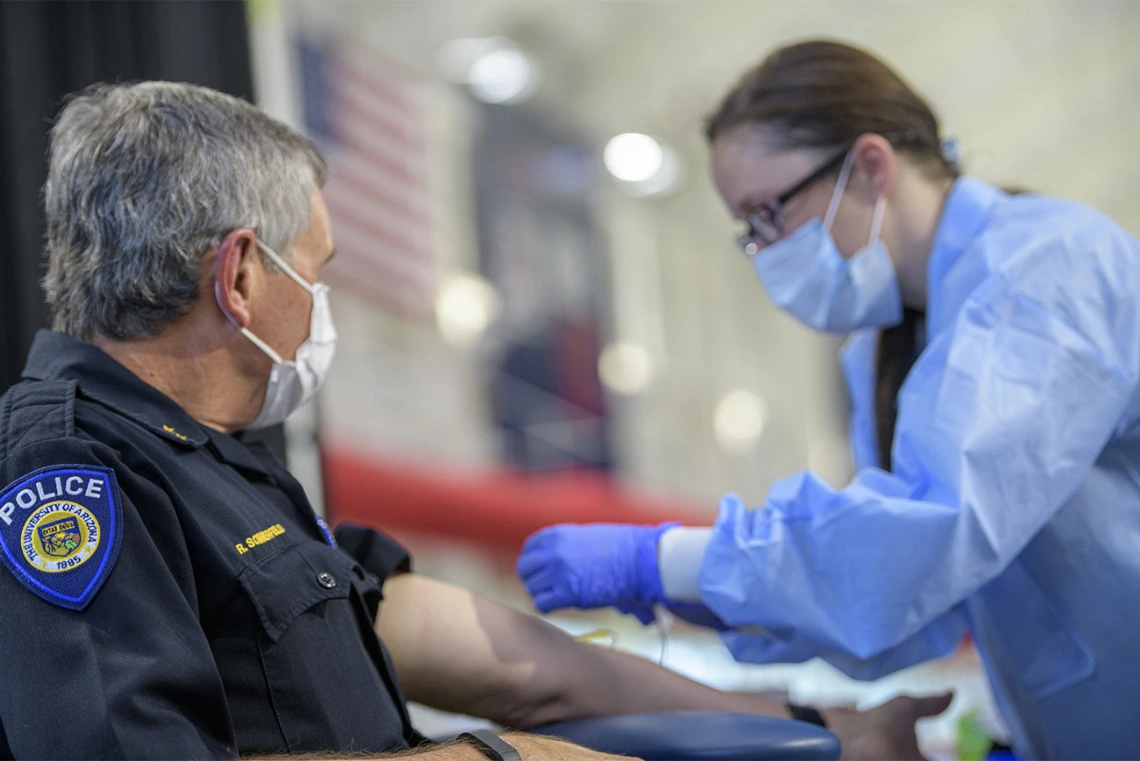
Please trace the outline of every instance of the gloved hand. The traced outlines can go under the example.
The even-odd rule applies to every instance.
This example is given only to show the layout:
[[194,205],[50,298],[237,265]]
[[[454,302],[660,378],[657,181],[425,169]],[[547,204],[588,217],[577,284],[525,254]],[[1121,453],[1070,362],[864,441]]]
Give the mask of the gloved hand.
[[616,606],[635,615],[645,624],[653,620],[652,603],[666,601],[662,590],[657,561],[658,539],[664,531],[680,524],[668,523],[656,527],[620,524],[560,525],[540,530],[527,539],[517,563],[517,571],[538,609],[544,613],[567,607],[590,608]]

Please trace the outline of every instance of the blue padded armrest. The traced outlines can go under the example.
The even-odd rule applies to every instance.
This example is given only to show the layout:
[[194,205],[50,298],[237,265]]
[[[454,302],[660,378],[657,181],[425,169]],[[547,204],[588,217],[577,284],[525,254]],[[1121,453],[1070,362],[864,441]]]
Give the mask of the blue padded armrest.
[[560,722],[536,728],[535,732],[559,737],[599,751],[635,756],[650,761],[831,761],[839,758],[841,749],[838,738],[823,728],[799,721],[747,714],[712,712],[668,712],[604,717]]

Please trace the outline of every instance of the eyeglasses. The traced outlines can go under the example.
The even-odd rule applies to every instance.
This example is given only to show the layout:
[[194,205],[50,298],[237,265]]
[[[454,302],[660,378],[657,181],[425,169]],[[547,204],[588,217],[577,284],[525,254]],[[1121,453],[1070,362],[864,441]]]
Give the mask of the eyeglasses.
[[747,213],[745,219],[748,226],[746,230],[736,237],[736,242],[746,256],[752,257],[765,247],[774,243],[785,236],[785,222],[782,208],[793,198],[821,179],[841,164],[850,150],[850,146],[830,158],[804,178],[772,200],[757,205]]

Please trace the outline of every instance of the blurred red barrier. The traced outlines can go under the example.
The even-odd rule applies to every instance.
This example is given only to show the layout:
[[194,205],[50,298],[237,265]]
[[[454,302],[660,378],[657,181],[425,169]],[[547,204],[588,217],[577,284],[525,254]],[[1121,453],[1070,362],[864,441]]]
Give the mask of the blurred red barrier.
[[632,522],[652,524],[673,520],[691,523],[699,509],[688,503],[663,501],[633,494],[603,474],[584,471],[537,475],[498,471],[476,474],[453,473],[424,466],[397,463],[341,446],[324,444],[321,449],[327,515],[330,523],[349,522],[368,525],[397,534],[410,532],[462,540],[484,545],[498,553],[517,553],[526,537],[543,526],[567,522]]

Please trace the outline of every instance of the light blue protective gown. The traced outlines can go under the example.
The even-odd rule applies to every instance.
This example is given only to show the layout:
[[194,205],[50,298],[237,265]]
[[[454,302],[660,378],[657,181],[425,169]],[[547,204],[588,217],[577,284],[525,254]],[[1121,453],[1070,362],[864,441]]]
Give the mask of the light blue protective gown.
[[722,636],[739,661],[800,661],[817,654],[855,677],[869,679],[952,651],[965,631],[972,631],[1018,753],[1027,758],[1140,758],[1140,250],[1140,244],[1100,213],[1077,204],[1033,196],[1010,196],[971,178],[953,185],[930,259],[925,347],[899,394],[892,474],[878,468],[873,400],[877,331],[852,335],[842,356],[853,408],[851,436],[858,470],[853,482],[837,491],[807,471],[775,483],[762,509],[750,509],[731,495],[723,501],[698,577],[702,600],[734,630]]

